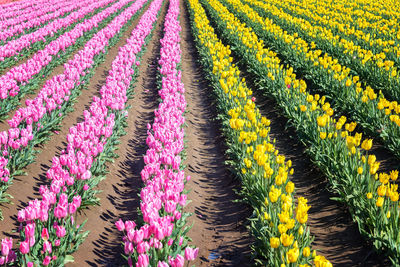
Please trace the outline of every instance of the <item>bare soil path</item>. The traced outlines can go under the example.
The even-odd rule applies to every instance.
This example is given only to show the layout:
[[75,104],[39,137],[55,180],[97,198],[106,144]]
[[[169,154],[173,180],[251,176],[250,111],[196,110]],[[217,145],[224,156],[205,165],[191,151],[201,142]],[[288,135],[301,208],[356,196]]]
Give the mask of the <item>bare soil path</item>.
[[[192,177],[186,188],[190,190],[188,197],[191,202],[185,209],[194,214],[189,219],[189,223],[194,225],[188,235],[193,239],[192,243],[200,248],[199,256],[193,264],[197,266],[251,266],[251,247],[252,239],[247,228],[247,219],[251,214],[251,209],[244,204],[235,202],[239,197],[234,191],[240,189],[240,183],[224,164],[226,146],[220,130],[221,126],[216,119],[217,112],[212,95],[212,89],[208,85],[201,67],[197,62],[198,56],[191,31],[186,1],[181,0],[181,23],[182,77],[186,91],[185,96],[188,103],[186,118],[186,147],[187,156],[185,173]],[[139,173],[144,168],[143,156],[146,151],[147,124],[153,122],[154,112],[158,105],[158,98],[156,78],[164,18],[169,4],[165,4],[154,31],[153,36],[141,61],[140,72],[135,88],[135,97],[128,102],[132,107],[129,111],[127,134],[120,139],[121,143],[117,152],[119,156],[109,167],[107,178],[99,184],[101,206],[88,208],[76,218],[81,222],[88,219],[84,229],[90,231],[89,236],[74,255],[76,262],[67,266],[119,266],[127,264],[122,257],[121,235],[114,226],[116,219],[135,220],[140,201],[139,194],[143,184]],[[305,148],[299,142],[293,129],[285,129],[287,120],[280,116],[273,100],[257,95],[257,103],[261,108],[263,114],[271,120],[271,136],[276,139],[276,145],[281,154],[292,160],[295,171],[293,179],[297,187],[297,195],[307,197],[311,206],[308,224],[315,239],[314,246],[336,266],[388,266],[384,257],[371,253],[372,248],[360,235],[345,206],[330,199],[333,195],[326,190],[327,180],[305,154]],[[39,185],[48,184],[45,173],[51,163],[52,157],[60,152],[65,146],[65,138],[70,127],[82,119],[83,110],[89,106],[92,98],[102,86],[120,47],[124,45],[140,18],[138,18],[129,27],[119,42],[109,50],[104,63],[99,66],[89,83],[89,90],[84,90],[74,106],[75,110],[66,117],[60,132],[52,136],[51,140],[40,148],[42,152],[37,157],[37,161],[26,168],[29,176],[17,177],[8,192],[14,196],[13,203],[2,207],[5,219],[0,222],[0,236],[19,237],[10,232],[18,227],[15,223],[18,209],[24,207],[28,201],[38,196]],[[51,75],[62,73],[62,66],[56,68]],[[4,123],[0,123],[0,130],[5,127]],[[386,155],[384,151],[378,154]],[[384,164],[391,166],[391,162]]]
[[91,232],[78,251],[74,254],[75,262],[67,266],[121,266],[127,263],[122,257],[123,249],[121,246],[122,237],[113,224],[120,218],[124,220],[136,220],[140,199],[139,194],[143,184],[140,173],[144,166],[143,156],[146,152],[147,124],[153,122],[154,112],[158,105],[158,96],[156,80],[160,46],[159,40],[162,36],[163,24],[168,5],[165,3],[161,12],[154,30],[152,38],[141,61],[138,80],[135,85],[135,95],[128,103],[133,107],[129,110],[127,134],[118,140],[122,141],[116,153],[120,156],[114,162],[108,166],[109,173],[104,181],[99,184],[98,189],[103,191],[97,196],[101,199],[101,206],[95,206],[85,211],[79,216],[78,220],[89,219],[84,228]]
[[[57,135],[56,132],[47,143],[39,147],[40,153],[36,158],[36,162],[26,167],[25,170],[29,175],[16,177],[7,192],[13,195],[12,204],[7,204],[0,206],[3,211],[4,220],[0,222],[0,236],[10,236],[10,233],[18,227],[16,217],[18,210],[26,206],[29,200],[39,197],[39,186],[45,184],[49,184],[45,174],[50,166],[53,157],[66,147],[66,137],[69,132],[69,128],[81,120],[83,115],[83,111],[88,108],[94,96],[105,82],[106,75],[111,68],[111,64],[113,60],[117,55],[119,47],[125,44],[126,40],[138,22],[137,18],[128,28],[117,44],[109,49],[104,62],[96,69],[95,73],[89,81],[87,90],[83,90],[74,106],[74,111],[68,114],[64,120],[61,128]],[[54,75],[63,72],[63,66],[58,66],[51,75]],[[17,238],[19,234],[12,234],[12,238]],[[0,129],[6,125],[2,124]]]
[[[327,190],[327,179],[321,171],[315,167],[306,153],[305,148],[299,141],[293,128],[286,128],[287,123],[287,119],[280,115],[280,111],[274,101],[256,93],[257,97],[256,103],[260,107],[262,114],[271,120],[271,126],[270,136],[277,141],[275,144],[280,153],[293,162],[294,173],[292,179],[296,186],[296,194],[298,198],[302,196],[308,199],[308,204],[312,206],[309,212],[309,219],[307,224],[310,228],[311,234],[315,236],[313,244],[313,248],[330,260],[333,266],[387,266],[388,262],[381,256],[373,252],[373,247],[367,243],[365,239],[360,235],[356,224],[352,221],[350,213],[345,205],[329,199],[336,196]],[[248,82],[252,77],[246,77]]]
[[234,190],[240,188],[240,183],[228,170],[224,164],[225,158],[224,153],[226,149],[220,130],[221,126],[215,119],[217,113],[211,96],[212,90],[207,84],[200,65],[196,62],[197,58],[197,51],[195,47],[190,27],[187,7],[183,0],[181,0],[181,15],[180,20],[182,28],[181,38],[182,60],[182,75],[186,92],[185,97],[188,104],[186,119],[187,158],[185,162],[187,166],[186,175],[192,175],[187,187],[191,191],[187,197],[192,201],[186,209],[195,214],[189,220],[194,223],[194,227],[190,230],[189,235],[193,240],[193,244],[199,247],[199,258],[193,263],[197,266],[248,266],[250,259],[250,236],[245,224],[251,213],[250,208],[242,204],[232,202],[238,198]]

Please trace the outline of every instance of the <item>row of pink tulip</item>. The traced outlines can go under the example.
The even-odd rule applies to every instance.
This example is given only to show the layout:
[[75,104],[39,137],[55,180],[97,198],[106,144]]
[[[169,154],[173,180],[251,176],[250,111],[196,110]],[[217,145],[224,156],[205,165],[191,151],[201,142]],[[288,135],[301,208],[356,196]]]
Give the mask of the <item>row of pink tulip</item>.
[[32,11],[38,9],[42,4],[46,2],[46,0],[42,0],[34,1],[30,0],[16,1],[9,1],[5,0],[0,2],[2,4],[0,7],[0,20],[4,20],[11,17],[15,17]]
[[[75,223],[74,216],[84,202],[95,198],[93,187],[100,181],[96,177],[104,165],[104,159],[113,149],[111,139],[116,136],[121,135],[122,125],[127,116],[126,103],[132,92],[133,77],[140,63],[137,57],[140,53],[147,37],[152,29],[163,0],[157,0],[152,3],[147,11],[143,16],[124,46],[120,48],[118,55],[114,60],[105,84],[100,91],[100,97],[94,97],[89,109],[84,111],[84,121],[70,128],[67,138],[67,148],[61,152],[60,156],[53,158],[52,166],[47,172],[47,176],[52,185],[40,187],[41,200],[36,199],[29,202],[29,205],[18,213],[18,221],[22,223],[21,228],[21,240],[17,254],[12,249],[12,239],[2,239],[2,246],[3,262],[17,259],[20,266],[57,266],[73,260],[71,253],[78,248],[76,244],[82,243],[87,233],[81,233],[82,227]],[[75,168],[76,163],[80,164],[79,169]]]
[[[1,114],[7,114],[17,103],[14,105],[10,105],[7,101],[9,97],[14,97],[18,96],[18,100],[26,93],[30,91],[26,87],[26,85],[33,77],[41,72],[43,68],[50,64],[50,62],[57,60],[57,54],[71,46],[75,45],[78,39],[98,25],[112,14],[119,11],[124,6],[133,1],[131,0],[122,0],[115,3],[89,19],[85,20],[78,24],[71,30],[65,33],[45,46],[45,48],[37,52],[26,62],[18,66],[12,68],[6,73],[0,77],[0,83],[2,86],[0,89],[0,100]],[[112,0],[103,0],[95,3],[94,7],[109,4]],[[20,88],[25,88],[21,93]]]
[[0,30],[4,31],[6,29],[11,26],[13,26],[27,21],[31,19],[35,19],[36,17],[41,16],[47,13],[51,13],[56,11],[58,6],[58,8],[60,8],[64,6],[62,1],[58,0],[50,0],[52,1],[43,2],[40,7],[41,8],[34,8],[32,9],[28,12],[20,14],[21,15],[11,17],[0,21]]
[[[43,138],[44,134],[50,135],[48,128],[54,128],[54,122],[61,117],[65,116],[64,112],[71,108],[71,104],[70,97],[76,98],[79,93],[79,89],[82,81],[89,77],[98,63],[95,59],[98,55],[105,54],[109,46],[110,39],[119,34],[121,29],[137,12],[144,4],[148,0],[138,0],[116,17],[106,27],[101,30],[90,40],[86,44],[74,57],[64,65],[65,69],[64,73],[55,76],[46,82],[37,96],[33,99],[26,100],[26,107],[21,108],[15,112],[14,117],[8,121],[11,128],[7,131],[0,132],[0,150],[2,153],[0,157],[0,202],[2,199],[2,194],[8,187],[11,184],[14,170],[25,164],[24,159],[27,155],[24,149],[32,149],[34,145],[38,143],[38,138]],[[125,1],[134,1],[132,0],[122,0]],[[30,157],[32,153],[28,153]]]
[[11,26],[24,22],[30,19],[34,19],[36,17],[32,15],[33,13],[37,16],[39,16],[43,15],[47,13],[55,12],[57,9],[53,8],[56,6],[62,7],[63,1],[59,0],[53,0],[49,1],[41,1],[41,3],[38,7],[37,5],[33,7],[28,10],[28,9],[23,10],[19,9],[22,13],[8,18],[0,19],[0,29],[2,30],[6,29]]
[[141,191],[141,198],[140,209],[144,224],[140,226],[132,221],[116,221],[117,230],[124,232],[123,240],[125,253],[128,258],[128,264],[132,267],[135,261],[137,267],[155,266],[162,267],[170,266],[177,267],[183,267],[185,260],[193,260],[199,251],[188,246],[189,238],[185,235],[189,228],[185,226],[186,219],[190,214],[183,212],[183,208],[186,204],[187,196],[184,192],[185,181],[191,178],[186,177],[182,168],[181,156],[184,149],[184,132],[183,125],[185,121],[183,114],[187,105],[184,95],[184,86],[181,80],[181,73],[178,69],[181,60],[180,39],[181,28],[178,20],[179,12],[179,0],[170,0],[169,7],[164,26],[164,36],[161,41],[160,60],[161,88],[158,93],[162,100],[156,112],[153,126],[148,125],[148,135],[146,142],[149,147],[144,157],[145,167],[140,173],[145,186]]
[[[103,1],[99,1],[88,0],[84,1],[77,1],[68,9],[77,9],[67,16],[56,19],[51,22],[45,26],[36,30],[36,31],[23,35],[16,39],[8,42],[0,47],[0,62],[5,60],[8,57],[17,56],[20,51],[31,48],[34,43],[42,41],[42,42],[46,42],[46,38],[53,36],[56,32],[63,29],[68,27],[75,22],[83,18],[90,13],[95,11],[97,9],[103,7],[114,0],[110,0],[106,3]],[[64,10],[64,13],[67,13],[67,10]]]
[[49,22],[61,16],[65,16],[76,8],[73,4],[77,1],[66,1],[54,0],[45,4],[42,8],[17,17],[10,18],[0,23],[0,39],[3,43],[11,39],[16,39],[16,35],[17,36],[27,31],[32,31],[36,28],[40,27]]

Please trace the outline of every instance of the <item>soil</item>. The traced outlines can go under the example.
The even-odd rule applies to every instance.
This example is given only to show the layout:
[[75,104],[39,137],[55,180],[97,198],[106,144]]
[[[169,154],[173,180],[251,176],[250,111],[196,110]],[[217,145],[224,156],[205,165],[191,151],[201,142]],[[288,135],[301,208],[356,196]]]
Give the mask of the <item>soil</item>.
[[[181,0],[181,21],[182,78],[185,85],[187,106],[185,132],[187,156],[185,174],[191,176],[191,180],[187,183],[189,205],[184,209],[194,214],[188,220],[193,227],[188,234],[192,240],[192,244],[199,247],[199,257],[192,263],[198,266],[251,266],[251,247],[252,239],[247,229],[248,219],[252,212],[250,206],[234,201],[241,198],[235,193],[240,187],[240,183],[224,164],[226,147],[220,130],[222,125],[216,119],[217,112],[212,97],[212,90],[209,86],[201,66],[197,63],[198,57],[191,32],[187,8],[185,0]],[[101,206],[92,206],[77,216],[77,221],[82,222],[87,219],[84,229],[90,231],[89,236],[74,255],[75,262],[67,266],[120,266],[126,264],[122,256],[121,235],[113,225],[120,217],[124,220],[136,220],[140,201],[139,193],[143,185],[139,172],[144,168],[143,156],[146,151],[147,124],[153,122],[154,112],[158,105],[156,77],[163,24],[168,5],[165,5],[153,32],[153,36],[141,61],[138,80],[135,85],[135,96],[128,102],[132,107],[129,111],[127,135],[123,136],[116,152],[119,156],[113,163],[108,165],[109,172],[104,180],[98,185]],[[333,195],[328,192],[326,179],[305,154],[305,149],[299,142],[293,129],[285,129],[287,121],[280,116],[275,102],[257,95],[257,103],[263,112],[271,121],[271,133],[281,154],[292,160],[295,171],[292,181],[296,184],[297,196],[306,196],[311,206],[308,225],[315,238],[313,247],[330,260],[334,266],[384,266],[388,264],[384,257],[374,254],[371,247],[361,236],[345,206],[330,199]],[[74,106],[75,110],[64,119],[62,128],[58,134],[54,134],[48,143],[42,146],[36,162],[27,167],[28,176],[17,177],[8,192],[15,197],[12,204],[1,206],[5,219],[0,222],[1,236],[11,236],[18,240],[18,235],[11,233],[18,227],[16,217],[17,211],[38,195],[39,185],[48,184],[45,174],[51,163],[52,157],[60,152],[65,146],[65,138],[70,127],[82,119],[83,110],[89,107],[92,98],[104,83],[112,62],[118,53],[118,48],[124,44],[139,20],[137,18],[124,34],[120,41],[109,50],[104,63],[100,65],[89,82],[89,90],[84,90]],[[382,159],[390,158],[382,148],[375,146]],[[62,71],[60,67],[55,69],[52,75]],[[391,166],[395,163],[389,163],[385,166]],[[0,123],[0,129],[5,126]]]
[[181,34],[182,64],[182,75],[186,92],[185,96],[188,106],[186,117],[187,159],[185,163],[187,164],[186,175],[190,175],[191,179],[187,186],[190,191],[188,198],[192,201],[187,209],[194,214],[191,219],[194,225],[189,234],[195,245],[199,247],[199,258],[193,263],[197,266],[249,266],[251,252],[250,247],[251,241],[249,233],[246,227],[247,219],[251,214],[250,208],[241,203],[234,202],[238,197],[234,192],[240,188],[240,183],[229,171],[224,165],[225,158],[224,153],[226,149],[220,130],[221,126],[219,122],[215,120],[216,109],[211,98],[212,89],[208,87],[200,65],[197,61],[197,51],[194,44],[189,22],[187,7],[185,3],[181,0],[181,25],[183,29]]
[[347,207],[343,204],[330,199],[336,196],[328,191],[328,182],[326,178],[319,169],[315,167],[306,153],[305,148],[298,140],[296,133],[293,128],[287,127],[287,119],[281,116],[276,104],[273,100],[261,96],[256,93],[256,102],[261,109],[261,113],[271,121],[270,129],[270,137],[276,141],[275,145],[280,154],[284,155],[293,162],[294,173],[291,178],[296,186],[296,197],[305,197],[311,207],[308,213],[308,225],[311,233],[315,238],[312,244],[312,248],[317,250],[319,254],[325,256],[335,266],[388,266],[388,261],[382,256],[378,255],[373,251],[373,247],[360,235],[357,225],[352,220]]
[[[4,216],[4,220],[0,222],[1,235],[11,236],[16,239],[19,235],[10,235],[11,231],[16,229],[18,225],[14,223],[17,222],[16,217],[18,210],[26,206],[28,201],[38,197],[39,186],[45,184],[49,184],[45,174],[50,166],[53,157],[66,147],[66,137],[69,132],[69,128],[79,122],[83,117],[83,111],[89,107],[93,97],[105,82],[105,79],[111,67],[111,63],[118,53],[119,47],[125,44],[127,39],[134,28],[139,19],[136,19],[128,28],[124,35],[117,44],[109,49],[104,62],[96,69],[94,74],[89,81],[87,90],[82,90],[82,94],[77,99],[77,103],[75,103],[73,112],[69,113],[63,121],[62,126],[58,134],[55,133],[48,142],[39,147],[40,153],[36,157],[36,162],[24,168],[28,175],[14,178],[13,183],[10,187],[7,192],[13,196],[12,204],[0,205]],[[58,66],[52,73],[50,77],[64,72],[63,66]],[[0,124],[0,130],[8,129],[5,122]]]

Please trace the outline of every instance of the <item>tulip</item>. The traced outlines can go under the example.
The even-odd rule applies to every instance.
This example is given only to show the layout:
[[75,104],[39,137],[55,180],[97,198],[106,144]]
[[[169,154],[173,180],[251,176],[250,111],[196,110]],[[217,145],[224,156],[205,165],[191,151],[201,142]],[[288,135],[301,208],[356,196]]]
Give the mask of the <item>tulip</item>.
[[45,241],[43,245],[43,250],[45,254],[47,252],[51,254],[52,252],[52,246],[50,242],[49,241]]
[[141,229],[139,230],[137,230],[133,232],[133,239],[132,241],[136,244],[140,243],[141,242],[142,242],[144,235],[143,230]]
[[30,223],[26,225],[25,228],[25,233],[26,237],[34,237],[35,231],[35,225],[34,223]]
[[9,239],[5,238],[6,239],[2,239],[1,245],[1,249],[2,255],[7,257],[9,255],[10,251],[12,248],[12,238]]
[[200,248],[195,248],[195,249],[188,247],[185,250],[185,259],[189,261],[192,260],[193,260],[197,257],[199,249]]
[[125,229],[125,225],[121,219],[119,219],[115,224],[119,232],[120,231],[124,231]]
[[29,253],[30,249],[30,247],[28,241],[24,241],[20,243],[19,249],[22,254],[25,254]]
[[169,260],[169,265],[170,263],[171,267],[183,267],[184,265],[184,257],[179,254],[178,254],[175,259],[173,259]]
[[49,238],[49,234],[47,228],[43,228],[42,231],[41,236],[43,240],[47,241]]
[[49,265],[51,261],[51,257],[50,256],[46,256],[44,259],[42,264],[45,266],[48,266]]
[[147,267],[149,264],[149,260],[148,255],[144,254],[140,254],[138,257],[138,260],[136,264],[137,267]]
[[56,229],[56,234],[58,238],[61,238],[65,236],[66,234],[66,230],[64,226],[57,226],[55,227]]

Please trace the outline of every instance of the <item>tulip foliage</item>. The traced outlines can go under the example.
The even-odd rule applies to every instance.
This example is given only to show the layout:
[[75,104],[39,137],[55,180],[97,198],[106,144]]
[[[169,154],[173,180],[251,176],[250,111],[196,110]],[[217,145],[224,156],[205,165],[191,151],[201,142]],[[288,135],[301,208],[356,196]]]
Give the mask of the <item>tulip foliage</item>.
[[[95,186],[103,179],[107,169],[105,163],[111,158],[115,156],[114,151],[119,137],[125,133],[124,128],[128,116],[126,102],[133,94],[133,84],[136,79],[140,58],[143,53],[142,49],[148,40],[162,2],[159,0],[152,3],[132,33],[125,46],[121,47],[117,56],[113,63],[105,84],[100,90],[100,97],[94,97],[91,106],[83,113],[84,121],[70,128],[67,138],[67,148],[54,158],[51,166],[47,172],[47,177],[51,182],[50,186],[40,186],[41,200],[37,199],[30,201],[28,206],[18,212],[18,221],[22,223],[21,238],[18,249],[16,253],[10,249],[12,240],[4,239],[4,248],[2,252],[6,261],[11,262],[17,261],[18,266],[59,266],[73,261],[72,254],[84,240],[88,233],[82,231],[83,225],[77,225],[74,218],[77,212],[86,206],[97,203]],[[145,1],[136,1],[136,6],[122,14],[126,22],[136,12]],[[118,29],[118,23],[113,28]]]
[[368,85],[364,87],[360,80],[360,76],[352,74],[354,70],[341,64],[338,60],[327,53],[323,53],[314,43],[309,44],[295,33],[290,34],[278,25],[274,24],[272,20],[266,20],[253,9],[247,5],[243,4],[241,0],[229,0],[227,6],[241,21],[246,23],[251,26],[255,33],[268,45],[272,47],[280,47],[277,51],[283,58],[288,63],[298,72],[303,73],[306,78],[310,79],[321,88],[322,93],[335,100],[337,107],[346,112],[357,122],[365,128],[369,134],[378,136],[383,142],[394,154],[400,158],[400,114],[400,106],[397,101],[391,101],[386,98],[382,91],[378,92]]
[[231,158],[228,162],[242,182],[243,186],[241,194],[248,203],[255,209],[251,220],[251,229],[256,241],[254,247],[257,262],[264,265],[275,266],[309,266],[313,263],[317,266],[332,266],[324,257],[311,252],[312,237],[306,224],[308,217],[309,206],[306,199],[302,197],[294,200],[294,183],[289,180],[293,172],[291,160],[286,161],[285,156],[279,154],[269,136],[269,120],[260,114],[260,110],[255,105],[251,90],[247,87],[244,79],[240,80],[240,71],[232,62],[230,46],[224,46],[214,33],[214,29],[210,26],[204,10],[197,0],[189,0],[189,7],[192,23],[192,28],[200,55],[202,64],[209,73],[208,77],[214,88],[220,112],[219,117],[223,125],[223,130],[227,140],[229,154]]
[[185,121],[183,114],[187,105],[184,96],[184,86],[181,80],[181,72],[179,68],[181,59],[180,38],[181,27],[178,20],[179,12],[179,0],[170,0],[169,6],[164,25],[164,36],[161,40],[159,76],[161,87],[158,93],[162,101],[155,113],[154,123],[148,126],[148,135],[146,142],[149,147],[144,157],[145,167],[140,173],[145,186],[140,192],[141,202],[140,207],[143,223],[136,223],[132,221],[116,221],[116,227],[125,233],[123,239],[125,253],[130,267],[135,261],[137,267],[155,266],[160,267],[183,267],[186,260],[195,260],[199,249],[188,246],[189,239],[186,235],[190,228],[186,225],[186,218],[191,215],[182,210],[187,201],[184,185],[190,177],[186,177],[183,170],[182,157],[184,153],[184,132],[183,125]]
[[[6,73],[0,77],[0,83],[4,85],[0,90],[0,117],[4,117],[12,110],[18,107],[21,98],[25,95],[33,92],[38,86],[40,82],[44,81],[54,68],[64,62],[70,57],[72,52],[83,45],[93,37],[93,35],[103,28],[114,18],[119,14],[128,6],[132,4],[132,1],[119,1],[93,16],[75,25],[73,29],[63,34],[58,38],[47,45],[41,50],[36,53],[26,62],[12,68]],[[105,0],[94,3],[87,7],[80,9],[84,12],[91,10],[102,5],[109,4],[110,0]]]
[[70,30],[78,23],[91,17],[101,11],[109,5],[111,5],[111,1],[103,2],[105,1],[100,1],[97,3],[83,1],[74,3],[75,7],[80,9],[71,12],[65,17],[59,17],[43,27],[31,32],[18,36],[12,36],[15,38],[0,45],[0,70],[4,70],[12,66],[21,60],[27,58],[35,52],[44,48],[44,46]]
[[[98,184],[106,178],[109,163],[114,161],[120,138],[125,135],[130,106],[127,102],[133,97],[142,57],[157,25],[163,29],[160,44],[159,58],[155,80],[159,99],[153,122],[147,124],[146,153],[143,157],[144,166],[140,173],[142,183],[137,220],[131,221],[116,217],[114,222],[120,236],[124,259],[128,266],[183,267],[196,259],[200,248],[191,244],[188,221],[191,214],[185,210],[188,200],[187,182],[191,179],[185,168],[185,113],[187,109],[182,73],[180,5],[185,2],[202,72],[209,83],[217,107],[216,114],[226,146],[226,164],[242,185],[237,196],[253,210],[247,224],[252,238],[252,259],[256,265],[271,266],[331,267],[332,263],[316,250],[308,221],[310,206],[308,200],[297,194],[293,178],[296,174],[290,159],[280,154],[270,133],[270,120],[264,115],[252,90],[257,90],[262,97],[273,98],[313,162],[326,176],[330,188],[336,195],[333,199],[344,202],[360,231],[379,253],[385,254],[394,266],[400,266],[400,212],[397,170],[382,173],[380,163],[371,151],[375,137],[396,156],[400,158],[400,71],[400,27],[396,18],[400,16],[400,8],[396,1],[349,0],[268,0],[34,0],[22,0],[5,4],[9,0],[0,0],[0,120],[4,123],[0,136],[0,205],[11,203],[7,190],[28,165],[34,162],[41,146],[60,128],[98,67],[129,28],[135,26],[114,59],[103,83],[84,110],[79,122],[70,127],[65,139],[65,147],[54,156],[45,176],[47,180],[38,189],[37,198],[29,201],[15,214],[18,238],[2,238],[0,245],[0,266],[63,266],[74,261],[74,255],[91,231],[85,228],[87,217],[80,225],[76,219],[81,211],[93,205],[100,205]],[[54,69],[62,65],[62,73],[53,73]],[[252,80],[249,88],[245,76]]]
[[[293,5],[296,1],[289,2],[281,7],[281,3],[264,3],[260,1],[246,1],[260,14],[271,19],[292,34],[296,33],[316,48],[326,52],[336,57],[341,63],[346,65],[356,72],[373,87],[383,91],[396,100],[400,100],[400,91],[397,89],[400,82],[398,69],[400,52],[400,46],[398,40],[399,34],[389,34],[393,36],[382,36],[384,32],[389,32],[387,26],[396,24],[395,19],[395,13],[389,14],[388,21],[381,16],[378,23],[362,22],[356,26],[358,27],[370,24],[370,27],[375,27],[380,30],[371,29],[365,30],[356,30],[355,26],[353,22],[347,18],[340,22],[339,14],[345,15],[343,12],[329,12],[334,19],[331,21],[324,21],[324,17],[326,13],[313,14],[317,7],[310,2],[310,7],[305,9],[298,9]],[[321,7],[327,7],[327,2],[321,2]],[[358,11],[352,10],[347,15]],[[364,14],[368,14],[367,10]]]
[[376,162],[376,156],[368,153],[372,146],[372,140],[367,138],[363,140],[362,133],[353,133],[357,124],[353,122],[348,122],[346,117],[335,118],[334,111],[325,96],[313,95],[307,92],[307,84],[302,80],[297,79],[292,68],[284,68],[281,64],[275,53],[263,47],[263,42],[258,40],[257,36],[247,24],[242,23],[218,0],[203,1],[223,38],[233,46],[238,56],[246,60],[246,66],[256,79],[266,96],[275,98],[282,111],[290,120],[292,126],[296,128],[300,140],[309,147],[308,152],[316,165],[326,173],[333,191],[340,195],[337,199],[347,204],[351,214],[358,225],[360,232],[372,240],[376,250],[386,253],[395,265],[400,261],[399,238],[400,234],[398,224],[400,212],[398,187],[396,183],[398,172],[394,170],[389,173],[378,173],[380,162]]
[[[137,11],[142,9],[147,0],[139,0],[134,3],[117,16],[105,27],[95,34],[75,56],[64,65],[64,73],[55,76],[46,82],[36,97],[25,101],[26,107],[19,108],[8,122],[10,129],[0,132],[2,156],[0,156],[0,202],[7,202],[9,197],[5,192],[12,183],[14,176],[20,175],[23,168],[34,161],[36,150],[34,149],[35,145],[40,144],[47,140],[53,131],[58,129],[64,117],[73,110],[73,103],[94,73],[95,68],[103,61],[107,50],[115,44],[128,26],[128,22],[133,20],[141,13]],[[122,0],[128,2],[131,0]]]

